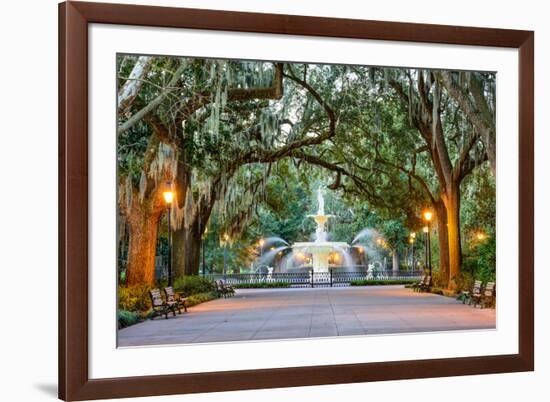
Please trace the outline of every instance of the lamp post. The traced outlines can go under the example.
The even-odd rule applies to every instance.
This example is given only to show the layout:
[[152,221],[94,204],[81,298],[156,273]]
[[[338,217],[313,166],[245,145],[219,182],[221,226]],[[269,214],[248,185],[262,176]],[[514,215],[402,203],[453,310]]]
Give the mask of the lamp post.
[[433,217],[433,213],[428,210],[423,213],[423,217],[424,219],[427,223],[427,259],[428,264],[430,279],[430,284],[431,286],[432,274],[431,251],[431,241],[430,237],[431,233],[431,221]]
[[171,209],[172,201],[173,203],[174,192],[170,190],[163,192],[163,196],[167,207],[167,212],[168,234],[168,286],[172,286],[172,274],[171,253],[171,222],[170,224]]
[[259,262],[260,274],[261,272],[262,263],[263,255],[263,250],[265,243],[265,239],[261,238],[260,238],[258,242],[259,248],[259,253],[260,255]]
[[223,268],[223,272],[224,280],[226,279],[227,267],[227,262],[228,254],[227,256],[228,251],[227,248],[228,244],[229,236],[226,232],[223,237],[224,241],[224,255]]
[[424,262],[426,265],[427,268],[428,266],[428,232],[429,230],[427,226],[425,226],[422,228],[422,232],[424,232]]
[[206,266],[205,261],[205,238],[208,232],[208,228],[206,226],[202,237],[201,238],[202,259],[202,272],[203,278],[205,275],[205,270]]
[[412,253],[411,260],[411,271],[414,271],[415,263],[414,246],[416,237],[416,233],[411,231],[409,241],[411,245],[411,255]]

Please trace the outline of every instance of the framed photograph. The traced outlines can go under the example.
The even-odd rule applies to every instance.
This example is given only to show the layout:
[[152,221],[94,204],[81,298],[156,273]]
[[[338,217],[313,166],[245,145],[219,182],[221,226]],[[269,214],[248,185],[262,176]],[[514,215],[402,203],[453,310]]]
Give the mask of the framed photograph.
[[128,5],[71,2],[59,5],[59,398],[66,400],[97,399],[527,371],[534,370],[533,258],[534,208],[533,140],[534,120],[534,32],[526,31]]

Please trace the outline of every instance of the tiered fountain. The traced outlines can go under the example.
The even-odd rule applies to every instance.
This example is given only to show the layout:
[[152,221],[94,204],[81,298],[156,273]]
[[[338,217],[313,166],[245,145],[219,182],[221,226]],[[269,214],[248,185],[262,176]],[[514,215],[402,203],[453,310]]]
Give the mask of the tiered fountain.
[[315,236],[315,241],[311,242],[299,242],[295,243],[291,246],[293,255],[303,258],[309,253],[311,256],[311,265],[314,272],[329,272],[329,261],[331,257],[339,259],[343,259],[341,266],[351,266],[352,262],[348,251],[349,245],[344,242],[335,242],[327,241],[328,234],[327,231],[327,222],[332,215],[326,215],[324,208],[324,200],[322,190],[318,189],[317,195],[318,203],[318,210],[316,215],[308,215],[315,220],[317,226]]

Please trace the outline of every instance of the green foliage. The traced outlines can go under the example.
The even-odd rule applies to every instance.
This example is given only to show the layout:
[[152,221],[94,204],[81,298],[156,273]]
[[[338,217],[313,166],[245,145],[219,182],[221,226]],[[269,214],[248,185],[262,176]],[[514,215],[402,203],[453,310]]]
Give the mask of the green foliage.
[[140,314],[134,311],[120,310],[117,312],[118,324],[118,329],[121,329],[135,324],[139,322],[140,320]]
[[358,280],[350,281],[350,286],[368,286],[389,285],[405,285],[417,282],[416,280],[409,280]]
[[[463,240],[463,253],[462,276],[459,280],[461,289],[466,289],[470,287],[474,280],[480,280],[484,282],[496,280],[496,197],[494,177],[490,174],[487,167],[483,167],[470,176],[465,182],[462,193],[462,204],[461,213]],[[483,238],[478,238],[479,234],[483,234]]]
[[119,286],[118,291],[118,301],[119,311],[123,310],[133,312],[148,311],[151,307],[151,302],[149,292],[151,287],[147,285],[137,285],[135,286]]
[[291,284],[287,282],[278,281],[276,282],[272,282],[250,283],[244,283],[231,285],[235,288],[247,289],[250,288],[287,288],[291,286]]
[[[348,242],[365,227],[373,228],[386,241],[387,247],[373,247],[368,258],[391,261],[392,253],[403,257],[408,251],[408,234],[421,228],[420,211],[443,193],[425,138],[411,122],[411,110],[420,106],[418,88],[427,87],[426,103],[434,102],[436,72],[424,72],[425,83],[419,81],[420,69],[284,63],[283,96],[279,99],[228,99],[228,92],[270,87],[275,78],[276,63],[167,57],[155,57],[132,107],[118,114],[119,125],[124,123],[164,92],[175,71],[181,72],[176,86],[150,114],[167,127],[173,137],[179,140],[174,153],[183,162],[195,202],[213,186],[217,191],[204,242],[207,271],[234,273],[248,271],[259,252],[257,242],[260,237],[280,236],[289,242],[308,241],[314,231],[314,221],[306,216],[315,212],[314,192],[318,187],[329,188],[326,194],[327,212],[336,216],[329,221],[331,240]],[[452,164],[464,156],[479,166],[467,174],[461,185],[461,214],[465,277],[495,278],[495,183],[478,150],[484,150],[481,137],[467,156],[460,153],[474,129],[456,102],[442,89],[440,104],[444,142]],[[151,169],[144,167],[149,146],[155,152],[150,119],[141,121],[117,137],[119,178],[129,177],[132,191],[137,194],[143,177],[151,174]],[[261,156],[284,148],[297,140],[309,140],[326,132],[329,124],[325,106],[329,104],[337,118],[335,135],[323,143],[298,147],[284,159],[243,163],[244,157]],[[137,60],[132,54],[117,57],[119,86],[125,83]],[[176,289],[185,294],[209,292],[209,288],[198,279],[182,279],[176,283]],[[480,76],[488,100],[494,100],[494,74],[467,73]],[[491,235],[483,245],[469,245],[468,235],[478,229]],[[129,290],[119,298],[123,304],[136,309],[140,293]],[[167,255],[166,224],[161,221],[157,253]],[[435,234],[432,246],[434,266],[439,258],[437,239]],[[470,79],[459,73],[461,89],[467,93]],[[227,232],[232,235],[230,244],[224,245],[219,241]],[[308,162],[303,153],[322,161],[325,165]],[[417,237],[416,252],[422,256],[422,237]],[[298,77],[317,93],[317,97],[298,82]],[[410,110],[402,98],[412,97]]]
[[470,244],[468,246],[467,253],[464,257],[463,262],[463,275],[469,275],[475,280],[480,280],[484,282],[492,281],[496,281],[496,240],[493,234],[482,241],[475,239],[470,240]]
[[194,306],[199,304],[202,303],[216,299],[219,296],[214,292],[205,292],[203,293],[194,294],[192,295],[187,297],[187,301],[186,302],[188,307]]
[[208,293],[215,290],[215,286],[213,282],[209,279],[196,275],[191,276],[184,276],[176,278],[174,282],[174,287],[175,291],[185,296]]

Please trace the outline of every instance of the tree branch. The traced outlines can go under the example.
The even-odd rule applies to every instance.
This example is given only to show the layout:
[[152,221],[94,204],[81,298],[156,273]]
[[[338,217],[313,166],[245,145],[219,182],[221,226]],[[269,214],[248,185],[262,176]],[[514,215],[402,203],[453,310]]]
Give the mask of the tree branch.
[[147,74],[152,64],[153,58],[148,56],[140,56],[137,60],[129,76],[119,90],[118,97],[118,112],[122,114],[128,111],[139,92],[143,83],[143,79]]
[[185,62],[180,62],[179,66],[173,75],[171,79],[165,89],[154,99],[150,102],[144,107],[134,114],[127,120],[119,125],[117,131],[118,135],[120,135],[131,128],[160,105],[164,99],[170,92],[174,90],[185,68]]

